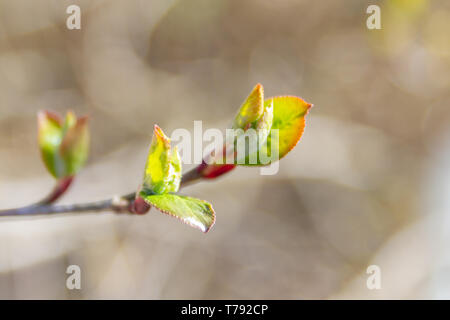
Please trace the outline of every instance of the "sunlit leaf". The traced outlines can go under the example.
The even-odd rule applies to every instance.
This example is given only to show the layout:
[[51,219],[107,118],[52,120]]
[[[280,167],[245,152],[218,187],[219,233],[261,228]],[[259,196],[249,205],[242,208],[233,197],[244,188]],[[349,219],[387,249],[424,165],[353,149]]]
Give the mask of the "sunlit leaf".
[[262,84],[257,84],[251,92],[240,108],[232,124],[232,135],[227,135],[225,144],[223,150],[215,150],[215,154],[207,158],[208,168],[205,168],[204,175],[212,176],[206,172],[213,171],[217,173],[229,171],[233,168],[230,164],[241,164],[253,158],[257,161],[255,157],[259,149],[259,146],[265,142],[272,124],[273,115],[273,111],[272,107],[268,105],[264,106],[264,93]]
[[272,128],[273,116],[273,107],[272,103],[264,104],[264,110],[260,118],[255,121],[250,128],[245,131],[245,133],[238,136],[235,142],[235,146],[236,156],[234,162],[236,164],[258,164],[258,153],[260,149],[266,142]]
[[[265,106],[273,105],[273,118],[271,131],[267,139],[267,142],[262,145],[258,154],[258,163],[255,165],[267,165],[282,158],[294,148],[300,139],[303,133],[305,125],[305,117],[312,105],[298,97],[292,96],[280,96],[267,99],[265,102]],[[276,138],[278,134],[278,139]]]
[[171,151],[170,140],[157,125],[155,125],[153,136],[148,155],[145,170],[143,187],[156,194],[160,194],[178,191],[181,177],[181,163],[179,154],[177,148]]
[[197,228],[204,232],[208,232],[215,222],[215,213],[211,204],[203,200],[175,194],[167,194],[159,195],[149,194],[141,190],[140,195],[149,205],[153,206],[162,212],[177,218],[193,227]]
[[70,176],[75,174],[79,171],[86,161],[88,156],[89,142],[90,138],[89,133],[87,122],[87,117],[83,117],[70,124],[66,131],[60,148],[60,152],[65,164],[66,175]]
[[242,105],[237,114],[232,125],[232,129],[246,129],[254,122],[262,116],[264,109],[264,98],[263,87],[261,84],[257,84]]
[[64,121],[57,115],[44,110],[38,113],[38,140],[41,153],[44,163],[51,174],[56,178],[61,178],[71,176],[77,173],[84,164],[88,156],[89,142],[89,134],[86,117],[77,119],[73,112],[68,112]]
[[168,187],[167,192],[177,192],[179,188],[181,180],[182,174],[182,166],[180,157],[177,146],[175,147],[172,152],[170,160],[171,166],[172,167],[169,171],[169,177],[168,179],[169,183]]
[[203,164],[197,168],[204,178],[215,178],[233,169],[236,165],[258,166],[267,165],[282,158],[295,147],[302,135],[305,125],[305,117],[312,105],[295,96],[280,96],[266,99],[263,104],[264,94],[262,85],[257,84],[241,107],[233,122],[234,135],[227,137],[224,148],[207,157]]
[[56,115],[46,111],[40,111],[38,114],[38,141],[43,161],[49,172],[56,178],[63,176],[65,168],[62,160],[58,151],[62,140],[62,130],[61,119]]

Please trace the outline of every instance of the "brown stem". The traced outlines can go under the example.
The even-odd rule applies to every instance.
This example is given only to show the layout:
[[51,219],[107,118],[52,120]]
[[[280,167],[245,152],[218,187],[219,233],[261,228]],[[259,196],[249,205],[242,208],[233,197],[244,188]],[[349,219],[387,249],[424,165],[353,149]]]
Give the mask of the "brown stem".
[[37,215],[39,211],[45,210],[46,208],[51,209],[51,204],[61,197],[68,189],[73,181],[74,177],[72,176],[70,177],[66,177],[58,180],[55,186],[52,190],[46,197],[39,201],[33,204],[23,207],[11,209],[4,210],[0,210],[0,216],[6,216],[23,215],[34,214],[35,211]]
[[[190,184],[197,182],[203,178],[203,176],[199,173],[198,168],[199,167],[195,167],[182,175],[182,179],[180,183],[180,188],[184,187]],[[130,201],[135,199],[136,198],[136,194],[135,192],[122,196],[122,198],[127,200]]]
[[36,205],[45,205],[50,204],[54,202],[58,199],[65,193],[72,183],[75,177],[71,176],[70,177],[66,177],[58,180],[57,183],[49,195],[40,201],[35,204]]
[[14,216],[37,215],[74,212],[91,212],[100,211],[110,209],[119,212],[123,211],[121,207],[117,207],[117,210],[114,209],[116,208],[113,204],[113,199],[107,199],[109,200],[87,203],[82,204],[62,205],[54,205],[50,204],[38,205],[32,205],[25,207],[0,211],[0,216]]
[[[0,216],[18,216],[43,215],[63,213],[86,212],[94,212],[110,210],[117,213],[121,213],[125,212],[130,213],[135,213],[133,203],[136,197],[136,193],[131,193],[123,196],[101,201],[80,204],[60,205],[54,205],[46,201],[55,200],[61,196],[68,187],[72,180],[71,180],[56,187],[54,191],[46,198],[39,203],[24,207],[5,210],[0,210]],[[198,181],[203,177],[198,172],[196,167],[183,175],[182,180],[180,184],[180,188],[194,182]]]
[[203,178],[203,177],[199,170],[198,171],[199,167],[196,167],[183,174],[181,184],[180,182],[180,187],[181,187],[197,182]]

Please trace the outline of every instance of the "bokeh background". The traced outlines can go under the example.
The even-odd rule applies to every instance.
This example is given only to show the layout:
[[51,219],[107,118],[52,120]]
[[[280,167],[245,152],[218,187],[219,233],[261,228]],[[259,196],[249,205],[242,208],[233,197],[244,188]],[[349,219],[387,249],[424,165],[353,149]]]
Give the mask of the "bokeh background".
[[[266,96],[287,94],[298,95],[315,105],[307,118],[307,126],[300,144],[280,164],[280,172],[274,176],[261,176],[257,169],[239,168],[216,182],[195,185],[182,191],[212,202],[217,212],[217,223],[206,235],[152,209],[145,217],[104,213],[25,219],[5,218],[0,221],[0,299],[105,299],[109,298],[154,299],[235,299],[450,298],[450,2],[445,0],[340,1],[274,0],[126,0],[120,1],[0,0],[0,208],[18,207],[40,199],[54,183],[41,162],[36,141],[36,112],[41,109],[90,115],[92,142],[90,160],[61,204],[97,200],[135,190],[139,185],[154,122],[168,133],[179,127],[193,131],[193,120],[203,120],[203,128],[225,128],[255,83],[263,83]],[[82,267],[82,290],[66,290],[66,267],[72,263]],[[66,7],[72,3],[81,6],[81,30],[66,29]],[[382,30],[367,30],[367,8],[371,4],[380,5]],[[366,268],[373,263],[381,268],[381,290],[368,290]]]

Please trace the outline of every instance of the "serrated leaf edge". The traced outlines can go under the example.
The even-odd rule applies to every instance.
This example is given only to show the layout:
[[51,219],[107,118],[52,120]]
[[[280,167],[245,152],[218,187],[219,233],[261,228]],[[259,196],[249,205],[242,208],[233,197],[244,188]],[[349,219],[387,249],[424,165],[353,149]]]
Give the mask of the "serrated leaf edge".
[[144,197],[141,196],[147,204],[148,204],[154,207],[159,211],[165,214],[173,217],[185,224],[186,224],[201,231],[206,234],[210,231],[215,224],[216,220],[216,216],[215,211],[211,204],[208,202],[204,200],[200,199],[196,199],[206,203],[210,208],[212,212],[213,221],[211,225],[204,231],[197,225],[193,224],[188,221],[184,220],[183,219],[167,210],[161,209],[154,204],[150,201],[149,201]]

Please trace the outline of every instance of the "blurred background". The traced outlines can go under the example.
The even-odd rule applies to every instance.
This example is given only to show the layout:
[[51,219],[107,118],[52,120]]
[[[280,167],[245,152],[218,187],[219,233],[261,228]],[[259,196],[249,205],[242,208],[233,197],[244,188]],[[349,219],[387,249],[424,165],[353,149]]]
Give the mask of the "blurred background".
[[[212,202],[218,215],[215,227],[206,235],[152,209],[145,217],[102,213],[26,219],[5,218],[0,221],[0,299],[118,299],[299,299],[384,298],[389,299],[450,298],[450,1],[440,0],[343,1],[271,0],[127,0],[120,1],[0,0],[0,209],[25,205],[42,198],[55,183],[41,162],[36,140],[36,112],[44,108],[64,114],[69,109],[89,115],[92,138],[90,159],[61,204],[98,200],[134,191],[140,182],[154,122],[160,125],[168,135],[176,128],[193,129],[193,120],[203,120],[203,128],[225,128],[256,82],[264,84],[266,96],[289,94],[300,96],[315,106],[308,115],[305,133],[297,147],[280,164],[280,172],[274,176],[261,176],[258,169],[238,168],[218,181],[194,185],[182,191]],[[66,290],[66,267],[72,264],[81,266],[82,290]],[[81,30],[66,29],[66,8],[73,3],[81,7]],[[368,30],[366,8],[373,3],[381,6],[381,30]],[[374,264],[381,268],[381,290],[368,290],[366,267]]]

